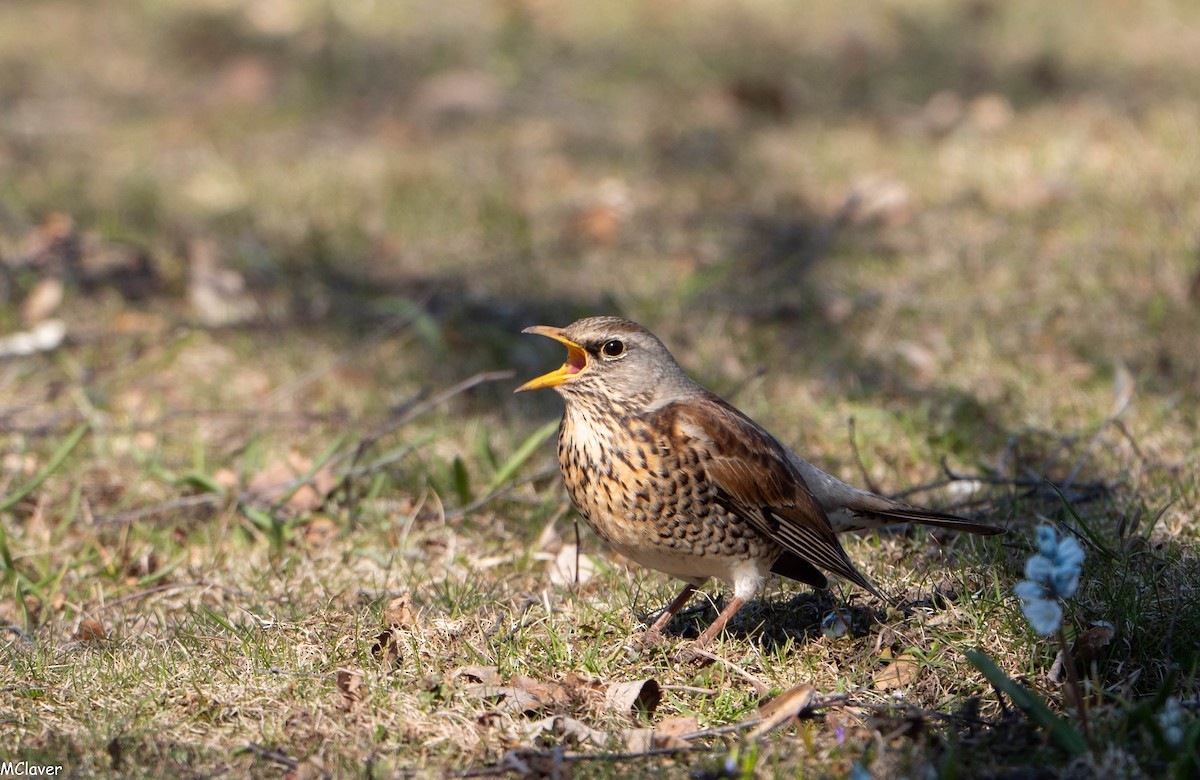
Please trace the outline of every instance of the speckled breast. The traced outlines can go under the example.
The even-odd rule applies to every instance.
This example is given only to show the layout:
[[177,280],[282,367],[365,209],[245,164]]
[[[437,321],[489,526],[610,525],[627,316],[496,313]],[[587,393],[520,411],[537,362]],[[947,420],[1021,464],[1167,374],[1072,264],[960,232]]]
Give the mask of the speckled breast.
[[780,548],[731,511],[717,489],[706,477],[703,461],[707,453],[673,431],[668,419],[657,415],[631,415],[620,409],[603,409],[579,404],[569,405],[559,432],[558,452],[566,486],[573,502],[593,530],[612,547],[642,564],[682,576],[704,568],[695,559],[707,556],[726,559],[775,558]]

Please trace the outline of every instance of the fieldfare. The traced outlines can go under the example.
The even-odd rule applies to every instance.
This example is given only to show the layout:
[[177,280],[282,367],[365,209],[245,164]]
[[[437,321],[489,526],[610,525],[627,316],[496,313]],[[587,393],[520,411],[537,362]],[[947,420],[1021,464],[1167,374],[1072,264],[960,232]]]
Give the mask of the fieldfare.
[[516,393],[551,386],[564,398],[565,410],[558,437],[558,454],[563,477],[572,501],[593,531],[615,551],[638,563],[685,580],[686,587],[652,624],[642,641],[656,643],[664,627],[703,582],[714,577],[732,586],[733,597],[692,647],[700,648],[713,639],[773,572],[824,589],[828,583],[823,570],[843,578],[888,601],[852,564],[835,533],[912,522],[980,534],[1001,533],[1001,528],[906,504],[850,486],[801,459],[747,416],[687,376],[661,341],[642,326],[613,316],[582,319],[564,328],[533,326],[522,331],[546,336],[566,346],[568,354],[562,367],[523,384]]

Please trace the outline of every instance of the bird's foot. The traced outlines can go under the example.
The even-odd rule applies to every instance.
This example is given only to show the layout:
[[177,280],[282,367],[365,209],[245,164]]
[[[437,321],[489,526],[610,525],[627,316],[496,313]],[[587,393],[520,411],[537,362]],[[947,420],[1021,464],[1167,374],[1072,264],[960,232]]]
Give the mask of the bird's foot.
[[641,635],[632,640],[635,645],[643,650],[650,650],[658,647],[664,642],[664,637],[661,631],[655,628],[651,628],[642,633]]
[[638,635],[629,637],[622,646],[627,656],[632,660],[661,646],[665,639],[661,632],[653,628]]
[[709,665],[715,661],[717,657],[693,644],[679,650],[671,656],[671,661],[676,664],[681,665],[701,667]]

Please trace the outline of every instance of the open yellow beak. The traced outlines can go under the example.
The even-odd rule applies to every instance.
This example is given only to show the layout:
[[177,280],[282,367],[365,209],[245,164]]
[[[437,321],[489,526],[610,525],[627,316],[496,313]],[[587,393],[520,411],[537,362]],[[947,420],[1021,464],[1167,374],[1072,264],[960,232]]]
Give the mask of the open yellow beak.
[[549,326],[533,326],[523,330],[522,333],[543,335],[561,343],[567,347],[568,351],[567,359],[561,367],[527,382],[518,388],[514,392],[518,393],[548,387],[553,387],[568,381],[583,371],[587,368],[587,353],[582,347],[564,336],[562,329]]

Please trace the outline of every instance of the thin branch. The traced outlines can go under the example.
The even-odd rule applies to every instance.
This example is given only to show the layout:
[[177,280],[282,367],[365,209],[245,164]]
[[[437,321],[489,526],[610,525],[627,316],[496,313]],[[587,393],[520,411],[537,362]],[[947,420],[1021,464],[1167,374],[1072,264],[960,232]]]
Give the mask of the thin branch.
[[852,415],[847,421],[849,442],[857,465],[859,469],[867,489],[875,493],[881,492],[870,475],[861,456],[857,443],[855,418]]
[[298,760],[291,758],[281,751],[264,747],[252,742],[246,745],[245,751],[267,760],[273,763],[279,764],[293,770],[297,768],[300,762]]

